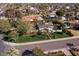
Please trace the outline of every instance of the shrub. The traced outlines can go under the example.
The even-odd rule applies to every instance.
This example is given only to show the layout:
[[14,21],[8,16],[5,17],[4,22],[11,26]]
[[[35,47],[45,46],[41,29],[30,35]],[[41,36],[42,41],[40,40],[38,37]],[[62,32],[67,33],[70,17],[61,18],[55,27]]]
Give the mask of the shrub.
[[19,55],[19,50],[15,48],[11,48],[7,51],[7,55],[11,56],[15,56]]
[[8,41],[13,41],[11,42],[15,41],[14,42],[16,41],[16,37],[18,37],[19,33],[18,35],[17,31],[11,31],[8,35]]
[[73,34],[69,31],[67,29],[63,29],[63,33],[64,32],[70,36],[73,36]]
[[44,52],[41,48],[35,47],[36,48],[32,49],[33,53],[38,56],[43,56],[44,55],[43,51]]
[[32,30],[32,24],[28,21],[23,21],[19,20],[18,22],[17,20],[17,25],[16,26],[19,33],[23,34],[27,35],[25,34],[30,34]]

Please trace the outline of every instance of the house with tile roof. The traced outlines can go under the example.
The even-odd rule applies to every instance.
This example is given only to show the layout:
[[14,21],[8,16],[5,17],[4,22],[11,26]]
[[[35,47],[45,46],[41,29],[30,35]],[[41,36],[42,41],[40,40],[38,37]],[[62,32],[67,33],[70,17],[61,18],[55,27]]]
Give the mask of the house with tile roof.
[[30,21],[31,22],[36,20],[39,21],[43,20],[43,18],[41,16],[37,15],[31,15],[27,16],[23,16],[22,19],[24,21]]

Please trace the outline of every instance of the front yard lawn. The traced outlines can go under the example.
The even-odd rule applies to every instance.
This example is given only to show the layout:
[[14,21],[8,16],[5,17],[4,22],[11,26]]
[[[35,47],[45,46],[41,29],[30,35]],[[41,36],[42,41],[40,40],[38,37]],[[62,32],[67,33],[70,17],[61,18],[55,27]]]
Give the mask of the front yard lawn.
[[60,38],[69,37],[69,35],[67,33],[63,32],[55,32],[53,33],[52,33],[51,37],[55,39]]
[[[46,34],[43,34],[39,35],[28,35],[18,36],[16,39],[16,43],[27,42],[39,41],[44,40],[50,40]],[[63,32],[55,32],[51,34],[51,38],[54,39],[60,38],[69,37],[69,35],[67,33]]]
[[19,43],[23,42],[27,42],[38,41],[49,39],[47,36],[48,35],[41,34],[43,35],[27,35],[19,36],[16,38],[16,42],[18,43],[21,42]]
[[6,33],[7,37],[3,39],[10,42],[20,43],[27,42],[39,41],[44,40],[50,40],[50,38],[49,37],[50,35],[51,39],[55,39],[67,37],[71,36],[71,33],[67,32],[53,32],[55,33],[50,33],[49,32],[49,36],[45,33],[41,33],[40,35],[36,34],[37,35],[23,35],[19,36],[19,35],[14,38],[13,41]]

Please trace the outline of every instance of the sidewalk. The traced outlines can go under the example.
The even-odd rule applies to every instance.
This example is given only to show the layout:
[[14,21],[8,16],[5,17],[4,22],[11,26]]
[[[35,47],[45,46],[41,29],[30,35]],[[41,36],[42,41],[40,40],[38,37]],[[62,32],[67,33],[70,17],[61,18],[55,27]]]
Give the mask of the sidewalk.
[[69,49],[62,49],[62,50],[66,56],[72,56],[71,52],[70,54],[70,51],[67,50]]
[[48,40],[40,41],[31,42],[21,43],[13,43],[4,41],[3,40],[4,44],[15,46],[28,45],[35,44],[44,43],[56,41],[67,40],[78,38],[79,38],[79,36],[73,36],[75,37],[70,37],[57,39]]

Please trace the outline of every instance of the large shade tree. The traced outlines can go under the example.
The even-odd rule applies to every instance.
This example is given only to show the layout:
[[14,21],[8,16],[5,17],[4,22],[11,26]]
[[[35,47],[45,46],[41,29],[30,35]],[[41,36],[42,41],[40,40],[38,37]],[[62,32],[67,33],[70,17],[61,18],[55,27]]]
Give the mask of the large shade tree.
[[8,20],[2,20],[1,18],[0,23],[0,31],[2,32],[6,32],[10,30],[11,29],[11,25]]
[[11,25],[14,26],[14,22],[19,19],[18,18],[20,19],[22,16],[21,12],[16,8],[11,8],[13,7],[6,9],[5,12],[5,16],[9,18],[8,19]]
[[58,10],[57,12],[56,10],[56,15],[59,16],[63,16],[64,15],[64,11],[62,10]]
[[21,20],[17,21],[17,25],[16,25],[18,32],[20,32],[22,34],[27,35],[25,34],[30,34],[32,30],[32,23],[28,21],[24,21]]

